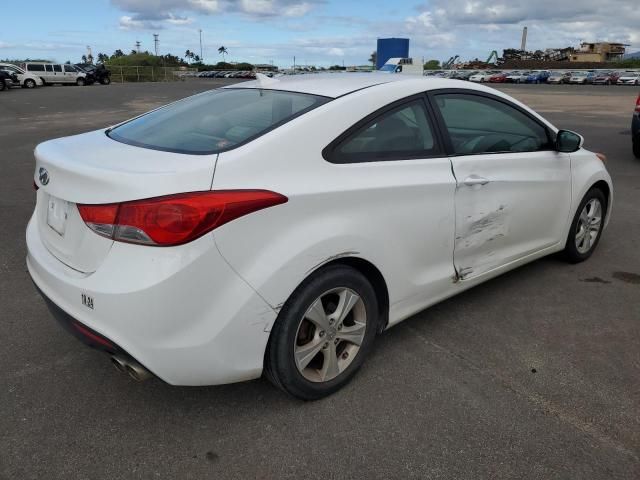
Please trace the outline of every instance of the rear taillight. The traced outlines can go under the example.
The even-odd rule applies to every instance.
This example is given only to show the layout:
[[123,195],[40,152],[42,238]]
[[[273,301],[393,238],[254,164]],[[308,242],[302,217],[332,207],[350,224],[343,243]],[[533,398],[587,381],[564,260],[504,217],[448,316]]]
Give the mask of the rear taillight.
[[640,95],[639,95],[637,100],[636,103],[635,110],[636,112],[640,112]]
[[287,202],[287,197],[274,192],[262,190],[230,190],[187,193],[119,203],[95,205],[78,204],[79,212],[86,225],[98,234],[118,241],[157,246],[172,246],[187,243],[226,223],[252,212]]

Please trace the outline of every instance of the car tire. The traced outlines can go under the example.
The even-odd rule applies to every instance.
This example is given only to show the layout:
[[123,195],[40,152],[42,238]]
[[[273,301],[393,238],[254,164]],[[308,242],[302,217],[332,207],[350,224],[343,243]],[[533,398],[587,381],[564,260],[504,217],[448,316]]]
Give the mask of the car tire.
[[589,190],[580,203],[570,227],[564,251],[565,256],[570,263],[577,263],[585,261],[590,257],[597,246],[601,236],[607,211],[607,200],[602,190],[598,188],[593,188]]
[[4,90],[9,88],[3,79],[0,79],[0,91],[4,91]]
[[265,375],[276,387],[301,400],[316,400],[332,394],[348,383],[356,373],[372,348],[378,326],[379,316],[378,304],[375,292],[369,281],[359,271],[344,265],[332,265],[315,272],[298,287],[284,304],[272,329],[265,356]]
[[637,138],[633,139],[632,143],[632,147],[634,156],[638,159],[640,159],[640,134]]
[[32,89],[36,87],[36,82],[32,79],[26,79],[23,85],[25,88]]
[[109,85],[111,82],[110,77],[105,77],[99,81],[103,85]]
[[77,86],[85,86],[86,84],[86,82],[84,78],[80,77],[81,78],[77,78],[76,83]]

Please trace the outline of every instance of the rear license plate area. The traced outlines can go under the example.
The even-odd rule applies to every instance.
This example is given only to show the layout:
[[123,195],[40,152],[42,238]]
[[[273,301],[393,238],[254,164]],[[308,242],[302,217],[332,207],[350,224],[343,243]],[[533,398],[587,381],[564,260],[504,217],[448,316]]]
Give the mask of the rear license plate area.
[[61,236],[64,236],[70,209],[70,203],[64,200],[59,199],[55,197],[49,197],[47,211],[47,222],[48,226]]

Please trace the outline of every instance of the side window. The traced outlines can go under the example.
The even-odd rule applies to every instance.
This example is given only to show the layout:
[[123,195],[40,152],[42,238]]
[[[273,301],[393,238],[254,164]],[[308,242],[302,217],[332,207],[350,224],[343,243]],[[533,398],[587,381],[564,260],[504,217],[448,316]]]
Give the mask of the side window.
[[53,69],[52,65],[45,65],[46,71],[48,72],[52,72],[53,70]]
[[65,72],[70,73],[77,72],[76,68],[74,66],[70,65],[66,65],[64,66]]
[[53,68],[54,72],[59,72],[63,71],[61,69],[61,65],[56,65],[58,64],[54,65],[53,64]]
[[31,71],[44,71],[44,67],[43,65],[35,64],[30,64],[32,65],[28,65],[28,70]]
[[441,94],[435,96],[437,104],[452,142],[455,153],[461,155],[506,152],[529,152],[549,149],[551,144],[546,128],[517,109],[503,102],[478,95],[468,94]]
[[420,98],[401,105],[378,116],[340,142],[333,149],[328,160],[333,163],[352,163],[426,157],[436,155],[438,151],[434,136],[432,127],[425,109],[425,104]]

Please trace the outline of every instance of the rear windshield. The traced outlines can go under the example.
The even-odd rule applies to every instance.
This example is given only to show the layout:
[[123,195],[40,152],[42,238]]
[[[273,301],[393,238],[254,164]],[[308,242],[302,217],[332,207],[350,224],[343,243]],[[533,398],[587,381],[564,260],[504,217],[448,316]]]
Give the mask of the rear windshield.
[[306,94],[272,90],[241,88],[243,89],[221,89],[209,91],[174,103],[144,115],[114,128],[107,132],[110,138],[125,143],[151,149],[190,154],[210,154],[225,151],[247,142],[288,121],[330,100],[330,98]]

